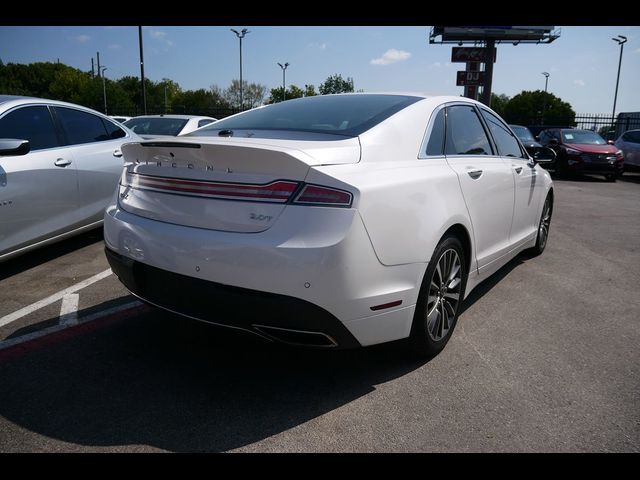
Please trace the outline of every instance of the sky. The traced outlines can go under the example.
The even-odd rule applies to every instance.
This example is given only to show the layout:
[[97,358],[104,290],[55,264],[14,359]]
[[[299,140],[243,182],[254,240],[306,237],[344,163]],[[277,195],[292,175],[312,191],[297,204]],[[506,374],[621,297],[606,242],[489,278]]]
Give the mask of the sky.
[[[214,84],[225,89],[239,74],[239,41],[229,28],[250,30],[243,41],[243,79],[276,88],[282,85],[282,71],[277,63],[289,63],[285,82],[304,88],[305,83],[318,86],[330,75],[337,73],[354,79],[355,88],[368,92],[383,91],[422,92],[430,94],[462,95],[463,87],[455,87],[456,70],[464,70],[464,64],[450,63],[452,45],[428,44],[429,26],[416,27],[270,26],[230,25],[232,26],[159,27],[143,26],[145,76],[155,81],[167,78],[177,81],[183,89],[207,88]],[[515,46],[509,43],[499,45],[493,80],[493,92],[513,96],[524,90],[544,89],[545,79],[541,72],[550,72],[548,91],[570,103],[577,113],[612,113],[620,47],[610,38],[620,35],[626,36],[616,111],[640,111],[640,26],[605,27],[559,26],[561,37],[550,44]],[[58,61],[85,70],[90,70],[92,57],[99,51],[102,66],[107,66],[106,76],[113,79],[128,75],[140,76],[138,28],[134,26],[22,26],[0,27],[0,59],[5,63],[29,63],[43,61]]]

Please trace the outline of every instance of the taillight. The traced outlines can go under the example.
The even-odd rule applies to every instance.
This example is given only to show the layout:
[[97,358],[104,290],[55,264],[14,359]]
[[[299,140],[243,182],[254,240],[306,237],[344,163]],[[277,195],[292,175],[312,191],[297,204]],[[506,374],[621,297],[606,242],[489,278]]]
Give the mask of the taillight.
[[262,185],[254,184],[234,183],[181,179],[141,174],[124,170],[120,183],[123,187],[167,193],[200,197],[275,203],[288,203],[296,191],[299,191],[292,204],[343,207],[350,207],[353,197],[351,193],[343,190],[311,184],[303,184],[290,180],[278,180]]
[[327,206],[346,207],[350,207],[352,202],[353,197],[351,193],[343,190],[317,185],[305,184],[304,186],[293,202],[294,204],[309,205]]
[[168,178],[127,172],[124,176],[125,183],[123,185],[138,189],[205,197],[214,198],[249,200],[274,203],[286,203],[298,186],[298,182],[278,180],[264,185],[217,182]]

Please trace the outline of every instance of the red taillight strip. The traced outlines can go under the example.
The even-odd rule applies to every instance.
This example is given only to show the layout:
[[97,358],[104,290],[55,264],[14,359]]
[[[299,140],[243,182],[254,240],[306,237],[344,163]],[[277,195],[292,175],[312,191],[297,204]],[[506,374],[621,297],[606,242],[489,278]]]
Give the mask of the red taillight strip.
[[342,207],[350,207],[352,202],[353,196],[350,192],[344,190],[312,184],[305,184],[293,202],[294,204],[311,205],[323,206]]
[[297,188],[298,183],[291,181],[276,181],[265,185],[245,184],[164,178],[133,173],[127,173],[126,178],[127,184],[133,188],[154,190],[162,192],[179,193],[208,197],[220,197],[229,198],[252,199],[277,203],[285,203]]

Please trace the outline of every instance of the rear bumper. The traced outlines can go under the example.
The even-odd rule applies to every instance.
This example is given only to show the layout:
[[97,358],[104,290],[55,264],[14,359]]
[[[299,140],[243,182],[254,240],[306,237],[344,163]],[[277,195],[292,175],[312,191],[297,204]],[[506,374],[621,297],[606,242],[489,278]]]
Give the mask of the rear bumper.
[[[384,266],[377,258],[358,212],[351,209],[287,207],[273,227],[263,232],[250,234],[217,231],[171,224],[137,216],[112,205],[105,212],[105,241],[111,266],[128,289],[145,301],[169,310],[212,323],[248,329],[263,336],[279,336],[272,330],[266,335],[259,325],[323,333],[335,339],[339,347],[364,346],[405,338],[409,335],[416,302],[426,263]],[[378,310],[373,307],[400,301],[400,305]]]
[[123,256],[105,247],[106,256],[113,271],[129,291],[142,300],[158,307],[196,319],[227,327],[242,329],[272,340],[277,340],[292,344],[320,347],[354,348],[362,346],[339,320],[322,308],[305,301],[291,297],[224,285],[179,274],[156,268]]

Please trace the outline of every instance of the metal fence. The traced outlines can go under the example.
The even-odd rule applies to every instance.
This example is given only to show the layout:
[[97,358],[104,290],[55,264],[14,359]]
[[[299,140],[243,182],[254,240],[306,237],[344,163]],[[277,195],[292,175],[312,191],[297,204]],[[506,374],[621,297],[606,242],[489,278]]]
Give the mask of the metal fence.
[[640,129],[640,112],[627,112],[618,114],[616,120],[609,114],[577,114],[574,120],[568,119],[564,120],[555,118],[552,122],[541,123],[539,119],[535,119],[530,122],[528,126],[534,135],[547,128],[564,128],[571,127],[595,131],[608,140],[615,140],[627,130]]

